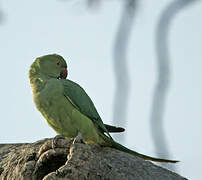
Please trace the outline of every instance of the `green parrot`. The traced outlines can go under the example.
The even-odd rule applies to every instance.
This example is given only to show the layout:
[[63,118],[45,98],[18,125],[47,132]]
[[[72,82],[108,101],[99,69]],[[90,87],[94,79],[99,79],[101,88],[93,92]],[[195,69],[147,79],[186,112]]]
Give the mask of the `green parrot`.
[[74,138],[81,134],[84,142],[88,144],[98,144],[102,146],[106,146],[114,148],[131,154],[137,156],[146,160],[150,160],[160,162],[166,162],[175,163],[179,161],[156,158],[144,155],[137,152],[133,151],[114,141],[108,132],[121,132],[125,129],[118,127],[112,126],[104,124],[95,107],[92,101],[83,88],[76,83],[70,80],[66,79],[68,74],[66,62],[61,55],[53,54],[39,57],[34,61],[30,68],[29,74],[30,82],[32,88],[33,94],[33,98],[37,108],[41,113],[44,117],[49,125],[55,130],[57,134],[64,136],[66,138]]

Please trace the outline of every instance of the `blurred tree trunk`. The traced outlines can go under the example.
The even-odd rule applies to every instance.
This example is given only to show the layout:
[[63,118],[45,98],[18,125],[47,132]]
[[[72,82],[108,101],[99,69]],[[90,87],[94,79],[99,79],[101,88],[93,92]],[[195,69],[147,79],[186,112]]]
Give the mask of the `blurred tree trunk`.
[[[127,114],[128,104],[129,91],[130,87],[130,82],[127,64],[127,50],[129,43],[129,39],[132,32],[132,27],[133,27],[135,11],[137,3],[136,0],[127,0],[123,1],[124,6],[118,29],[115,40],[114,47],[114,62],[115,84],[115,92],[114,101],[113,120],[113,124],[125,127],[126,125]],[[119,135],[115,135],[119,140],[122,144],[125,139],[125,138],[123,134]]]
[[[154,91],[152,104],[151,115],[151,129],[152,137],[154,142],[156,154],[159,157],[166,158],[170,159],[170,154],[165,135],[163,124],[164,113],[166,104],[166,101],[170,84],[171,75],[170,68],[169,35],[170,30],[171,26],[171,22],[175,19],[176,14],[180,11],[185,7],[189,5],[196,0],[174,0],[168,5],[162,13],[160,17],[159,21],[157,25],[156,36],[156,42],[157,64],[157,82]],[[173,169],[171,170],[176,170],[174,166],[169,166],[168,168]]]

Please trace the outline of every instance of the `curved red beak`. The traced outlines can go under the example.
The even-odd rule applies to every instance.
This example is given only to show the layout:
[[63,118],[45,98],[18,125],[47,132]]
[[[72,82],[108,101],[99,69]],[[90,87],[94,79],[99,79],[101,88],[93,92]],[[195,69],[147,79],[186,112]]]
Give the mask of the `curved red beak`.
[[67,68],[65,68],[61,71],[60,76],[61,79],[66,79],[66,78],[68,74]]

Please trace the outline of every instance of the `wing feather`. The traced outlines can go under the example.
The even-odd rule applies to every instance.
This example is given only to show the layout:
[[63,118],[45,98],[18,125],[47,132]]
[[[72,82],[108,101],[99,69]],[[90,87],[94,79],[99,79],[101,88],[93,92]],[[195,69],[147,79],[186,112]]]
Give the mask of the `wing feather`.
[[109,137],[111,138],[111,137],[103,122],[98,113],[92,101],[85,91],[81,86],[74,82],[70,80],[66,79],[61,79],[62,84],[63,82],[64,90],[64,96],[69,99],[76,108],[83,114],[89,118],[96,124],[97,124],[102,133],[106,132]]

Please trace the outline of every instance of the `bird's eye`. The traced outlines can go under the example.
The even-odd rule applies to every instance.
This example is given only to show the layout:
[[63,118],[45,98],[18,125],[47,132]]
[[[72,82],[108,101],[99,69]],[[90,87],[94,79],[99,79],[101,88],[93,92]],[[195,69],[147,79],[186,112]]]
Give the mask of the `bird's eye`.
[[61,62],[57,61],[56,64],[58,66],[61,64],[59,63]]

